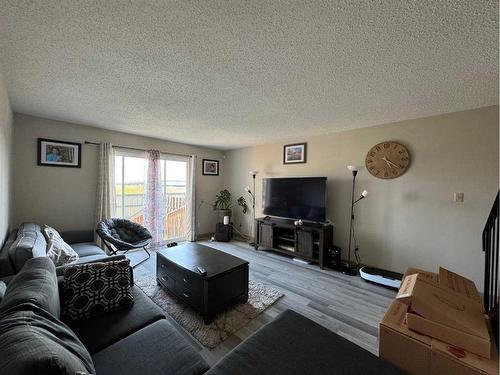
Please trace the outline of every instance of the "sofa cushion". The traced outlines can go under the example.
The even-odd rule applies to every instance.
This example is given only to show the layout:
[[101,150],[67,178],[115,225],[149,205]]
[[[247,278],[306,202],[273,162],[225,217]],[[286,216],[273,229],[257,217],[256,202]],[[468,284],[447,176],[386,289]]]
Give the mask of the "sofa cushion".
[[17,231],[17,233],[18,237],[21,233],[30,232],[41,232],[42,228],[41,229],[40,225],[33,223],[22,223],[19,227]]
[[78,254],[80,258],[91,256],[99,255],[102,257],[106,256],[105,252],[93,242],[87,242],[83,243],[76,243],[71,245],[74,251]]
[[2,374],[19,375],[43,374],[48,375],[56,374],[73,375],[79,372],[82,374],[95,373],[91,357],[88,352],[71,330],[51,314],[31,303],[25,303],[16,307],[16,309],[0,315],[0,370]]
[[282,374],[293,375],[322,375],[326,374],[339,375],[373,375],[377,374],[392,375],[401,375],[405,373],[360,347],[305,317],[291,310],[287,310],[274,320],[248,338],[222,359],[209,371],[206,375],[239,375],[265,375],[269,374],[278,375]]
[[[9,257],[14,268],[15,272],[19,272],[27,260],[36,257],[46,257],[47,243],[41,231],[22,230],[20,228],[16,239],[9,249]],[[31,229],[33,225],[29,227],[26,227]]]
[[3,300],[6,290],[7,287],[5,282],[0,280],[0,303]]
[[96,352],[116,342],[150,324],[160,319],[165,319],[164,312],[142,292],[137,286],[131,287],[134,300],[134,305],[130,308],[116,311],[82,321],[73,322],[68,324],[84,344],[91,354]]
[[69,230],[61,231],[60,233],[63,239],[69,244],[84,243],[91,242],[95,242],[96,235],[95,230],[91,229],[87,229],[83,230]]
[[54,265],[51,260],[46,257],[30,258],[19,273],[13,277],[9,283],[4,296],[0,304],[0,313],[15,308],[23,303],[30,302],[43,309],[58,319],[60,315],[60,307],[58,283]]
[[64,299],[63,318],[68,321],[85,319],[132,306],[134,301],[131,292],[131,274],[130,261],[126,259],[114,262],[102,262],[79,265],[68,267],[64,273],[63,289]]
[[152,375],[159,374],[191,375],[204,373],[208,368],[207,363],[170,323],[163,319],[140,330],[93,355],[93,360],[97,374],[116,375]]

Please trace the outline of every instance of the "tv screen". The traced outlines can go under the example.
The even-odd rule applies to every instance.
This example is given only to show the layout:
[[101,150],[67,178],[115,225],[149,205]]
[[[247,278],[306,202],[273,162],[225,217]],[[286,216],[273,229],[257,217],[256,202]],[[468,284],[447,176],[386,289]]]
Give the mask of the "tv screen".
[[263,212],[265,215],[319,222],[325,222],[326,218],[325,208],[326,202],[326,195],[327,177],[305,177],[303,178],[267,178],[263,180]]

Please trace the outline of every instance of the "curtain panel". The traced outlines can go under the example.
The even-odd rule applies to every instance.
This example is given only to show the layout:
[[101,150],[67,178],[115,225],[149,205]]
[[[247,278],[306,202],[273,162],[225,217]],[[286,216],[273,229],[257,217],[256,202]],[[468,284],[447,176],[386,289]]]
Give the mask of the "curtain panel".
[[[97,188],[95,225],[101,221],[110,218],[114,216],[115,196],[114,169],[113,146],[109,143],[102,143],[99,147],[98,181]],[[100,247],[107,251],[106,247],[100,238],[95,233],[95,241]]]
[[145,194],[144,209],[144,222],[146,227],[151,233],[153,238],[152,240],[151,247],[156,247],[160,246],[164,243],[163,236],[165,221],[165,215],[166,199],[162,183],[161,166],[161,153],[157,150],[148,150],[146,153],[148,159],[148,163]]
[[196,191],[195,187],[196,165],[196,156],[192,155],[188,160],[187,183],[186,203],[187,231],[187,240],[192,242],[196,240]]

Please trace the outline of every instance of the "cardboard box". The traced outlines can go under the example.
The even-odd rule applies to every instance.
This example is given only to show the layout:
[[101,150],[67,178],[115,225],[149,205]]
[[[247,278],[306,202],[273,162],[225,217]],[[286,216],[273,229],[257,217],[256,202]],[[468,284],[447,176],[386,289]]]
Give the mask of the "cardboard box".
[[453,290],[453,291],[473,300],[481,304],[482,306],[482,298],[473,281],[442,267],[439,268],[439,273],[432,272],[416,268],[409,267],[404,274],[403,279],[407,276],[419,273],[424,280],[430,283],[437,284],[444,288]]
[[409,267],[404,274],[403,279],[404,280],[407,276],[415,274],[420,274],[422,277],[422,279],[434,284],[438,284],[439,282],[439,275],[436,273],[431,272],[424,270],[416,268]]
[[439,281],[439,285],[443,287],[451,290],[462,295],[467,298],[482,305],[482,300],[480,295],[473,281],[453,272],[441,267],[440,266],[438,279]]
[[430,283],[418,273],[406,277],[403,281],[396,299],[407,305],[406,322],[409,329],[440,340],[467,350],[478,355],[489,358],[491,350],[490,336],[484,318],[482,307],[475,301],[453,290]]
[[430,374],[430,362],[431,360],[430,351],[432,340],[430,337],[411,331],[405,323],[407,309],[406,305],[395,299],[387,311],[379,327],[379,356],[385,359],[404,370],[412,374],[421,375],[426,375]]
[[398,300],[394,300],[380,324],[379,335],[379,356],[413,375],[486,375],[498,375],[498,359],[495,345],[492,346],[490,355],[491,359],[484,358],[455,347],[425,335],[420,334],[409,329],[405,322],[407,310],[407,306]]
[[436,284],[448,290],[451,290],[480,304],[484,312],[484,310],[482,298],[473,281],[453,272],[441,267],[439,269],[439,273],[430,272],[425,270],[409,267],[404,274],[403,279],[407,276],[419,273],[423,280],[432,284]]

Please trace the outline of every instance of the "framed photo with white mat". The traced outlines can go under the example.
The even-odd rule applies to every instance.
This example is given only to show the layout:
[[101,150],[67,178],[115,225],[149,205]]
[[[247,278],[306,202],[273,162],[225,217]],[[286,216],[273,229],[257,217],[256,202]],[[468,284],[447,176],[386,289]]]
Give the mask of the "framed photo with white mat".
[[38,165],[41,166],[64,167],[77,168],[81,168],[81,143],[68,142],[42,138],[38,138]]
[[297,144],[292,144],[284,145],[283,154],[283,164],[293,164],[306,163],[307,159],[307,143],[299,143]]
[[202,173],[203,175],[207,175],[218,176],[219,174],[219,162],[218,160],[204,159],[202,161]]

